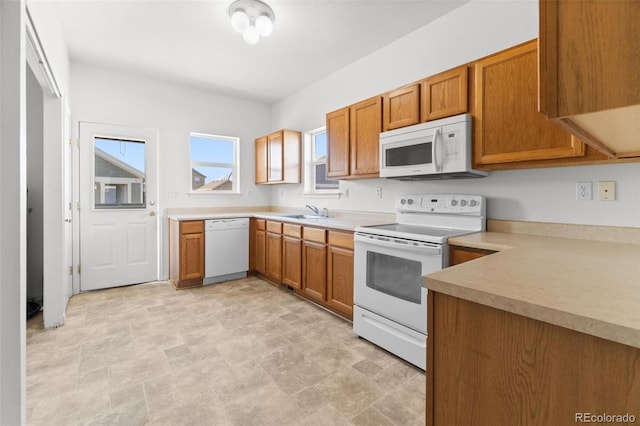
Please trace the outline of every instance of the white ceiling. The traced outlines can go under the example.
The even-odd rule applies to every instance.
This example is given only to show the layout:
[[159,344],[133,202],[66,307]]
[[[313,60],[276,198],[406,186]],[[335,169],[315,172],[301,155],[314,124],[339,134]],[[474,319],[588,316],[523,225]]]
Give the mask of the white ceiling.
[[464,4],[467,0],[266,0],[275,13],[274,33],[252,46],[245,43],[241,35],[231,28],[227,10],[233,0],[194,1],[190,0],[57,0],[57,4],[64,34],[72,61],[92,64],[265,102],[273,103],[361,58]]

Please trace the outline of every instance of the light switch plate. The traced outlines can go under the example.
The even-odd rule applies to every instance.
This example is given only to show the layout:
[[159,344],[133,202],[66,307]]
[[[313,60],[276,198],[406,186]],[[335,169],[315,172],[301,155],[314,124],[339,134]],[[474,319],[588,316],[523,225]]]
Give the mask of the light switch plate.
[[598,184],[598,199],[601,201],[616,201],[616,181],[599,181]]

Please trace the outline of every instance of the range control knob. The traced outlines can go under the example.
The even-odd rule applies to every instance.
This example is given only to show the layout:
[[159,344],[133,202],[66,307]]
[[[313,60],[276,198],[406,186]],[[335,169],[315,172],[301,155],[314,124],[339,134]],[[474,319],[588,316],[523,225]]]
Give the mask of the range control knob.
[[408,199],[407,202],[409,205],[413,204],[413,199]]
[[463,200],[460,201],[460,206],[463,207],[467,205],[467,201],[463,199]]
[[473,200],[473,199],[469,201],[469,206],[471,207],[475,207],[477,204],[476,200]]
[[400,202],[403,206],[406,202],[406,200],[405,199],[401,199]]
[[453,199],[450,201],[450,205],[453,206],[457,206],[458,202],[456,199]]

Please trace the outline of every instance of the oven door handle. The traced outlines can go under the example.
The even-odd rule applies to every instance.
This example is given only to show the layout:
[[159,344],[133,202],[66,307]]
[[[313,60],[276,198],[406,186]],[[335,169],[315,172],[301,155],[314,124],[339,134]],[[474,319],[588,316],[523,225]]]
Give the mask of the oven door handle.
[[437,245],[433,245],[429,243],[408,241],[394,238],[392,237],[380,237],[361,234],[356,233],[354,237],[354,242],[363,242],[382,247],[408,250],[424,254],[438,256],[442,254],[441,246]]

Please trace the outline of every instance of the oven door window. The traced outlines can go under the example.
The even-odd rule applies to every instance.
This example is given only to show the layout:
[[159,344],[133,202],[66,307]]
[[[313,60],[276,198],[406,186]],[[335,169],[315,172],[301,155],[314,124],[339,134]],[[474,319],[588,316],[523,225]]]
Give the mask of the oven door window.
[[389,255],[377,252],[367,251],[366,282],[367,287],[406,301],[418,304],[421,304],[421,291],[423,282],[422,273],[422,264],[418,261]]
[[410,144],[403,144],[403,146],[396,146],[385,148],[385,167],[397,167],[432,164],[432,142],[420,142],[419,144],[417,140]]

